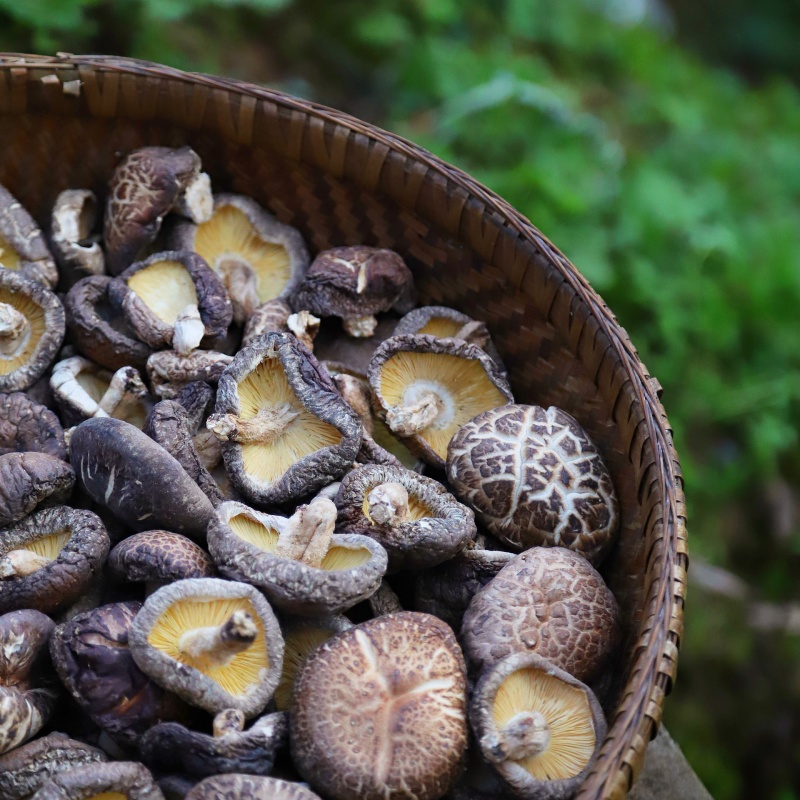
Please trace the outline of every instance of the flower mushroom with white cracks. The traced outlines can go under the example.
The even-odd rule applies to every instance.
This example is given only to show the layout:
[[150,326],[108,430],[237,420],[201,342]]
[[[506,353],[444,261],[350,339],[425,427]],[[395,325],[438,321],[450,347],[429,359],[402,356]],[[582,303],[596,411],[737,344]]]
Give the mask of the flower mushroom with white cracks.
[[69,464],[53,456],[36,452],[12,452],[0,456],[0,527],[5,527],[22,519],[35,510],[41,503],[56,504],[66,501],[71,495],[75,481],[75,474]]
[[516,653],[486,667],[482,673],[472,694],[470,705],[470,722],[484,758],[492,765],[515,796],[524,800],[570,800],[587,774],[606,733],[605,719],[595,695],[587,686],[541,657],[531,653]]
[[435,800],[446,794],[459,778],[467,745],[466,681],[464,659],[451,629],[437,618],[409,611],[373,619],[331,638],[311,654],[302,667],[295,684],[290,715],[290,735],[293,760],[302,777],[333,800],[399,800],[410,796],[422,800]]
[[89,190],[64,190],[57,196],[51,216],[50,238],[59,269],[63,287],[68,288],[87,276],[103,275],[105,271],[105,261],[99,235],[92,235],[97,219],[97,197]]
[[189,216],[196,222],[208,220],[212,209],[212,198],[208,176],[201,172],[200,158],[189,148],[144,147],[130,153],[118,165],[111,179],[104,223],[104,238],[108,271],[117,276],[139,257],[143,250],[155,240],[165,215],[171,211]]
[[0,184],[0,269],[16,272],[21,276],[34,281],[50,289],[55,288],[59,278],[57,269],[42,233],[31,216],[8,190]]
[[186,249],[198,253],[222,279],[233,304],[234,323],[243,325],[259,305],[276,298],[284,299],[296,289],[308,268],[309,256],[302,236],[297,229],[281,223],[251,198],[232,194],[220,194],[214,196],[214,211],[210,218],[198,225],[183,221],[177,223],[170,240],[174,249]]
[[214,510],[209,500],[176,460],[160,446],[131,424],[111,418],[92,418],[76,427],[70,441],[70,459],[83,486],[93,500],[105,506],[122,522],[137,531],[159,528],[185,534],[204,541],[206,529]]
[[477,592],[464,615],[460,638],[470,667],[478,672],[486,665],[514,652],[534,652],[583,682],[592,683],[598,679],[617,648],[621,638],[620,614],[617,602],[599,574],[583,557],[567,549],[536,547],[516,556],[485,586]]
[[310,266],[301,285],[290,300],[292,307],[298,311],[305,309],[320,317],[340,317],[345,333],[356,338],[367,338],[372,336],[377,325],[375,314],[395,308],[402,312],[411,309],[414,301],[414,289],[413,276],[402,257],[394,251],[358,245],[336,248],[319,253]]
[[153,776],[142,764],[134,762],[114,761],[114,762],[90,764],[57,774],[39,788],[29,800],[164,800],[164,796],[154,781]]
[[455,494],[477,512],[479,521],[495,536],[518,551],[535,546],[559,546],[573,550],[597,565],[613,544],[619,523],[618,505],[611,477],[597,448],[577,421],[567,413],[555,407],[544,408],[527,405],[509,405],[479,414],[460,428],[448,447],[447,474]]
[[200,381],[216,385],[225,370],[233,362],[233,356],[214,351],[195,350],[184,357],[172,349],[153,353],[147,360],[147,372],[153,392],[160,399],[174,399],[189,383]]
[[57,684],[50,673],[47,646],[49,638],[55,626],[52,620],[42,613],[31,609],[13,611],[0,617],[0,714],[0,754],[5,753],[22,744],[36,734],[48,721],[58,697]]
[[231,708],[241,710],[248,719],[259,715],[272,697],[281,675],[284,645],[278,621],[263,595],[248,584],[211,578],[178,581],[158,590],[148,598],[134,620],[129,637],[129,645],[137,665],[157,683],[189,703],[212,713]]
[[215,412],[207,421],[207,426],[221,440],[224,463],[233,484],[250,502],[266,505],[295,500],[341,477],[353,463],[360,446],[363,430],[359,417],[342,399],[327,373],[312,354],[291,334],[270,332],[239,352],[220,378]]
[[381,416],[391,431],[405,442],[411,451],[433,466],[444,468],[449,442],[459,428],[478,413],[514,402],[510,387],[501,368],[480,348],[461,340],[439,339],[423,334],[392,337],[378,347],[370,364],[368,375],[371,387],[380,406]]
[[129,601],[101,606],[82,613],[56,628],[50,640],[50,656],[59,678],[72,697],[93,722],[110,735],[113,741],[126,746],[138,746],[141,736],[157,722],[184,718],[188,709],[179,699],[153,682],[138,667],[134,661],[128,645],[130,627],[141,606],[140,602]]
[[226,774],[207,778],[193,787],[185,797],[185,800],[230,800],[234,798],[238,800],[320,800],[319,796],[310,791],[305,785],[275,778],[237,774]]
[[449,494],[440,482],[403,468],[372,464],[359,466],[343,477],[335,502],[339,513],[337,524],[338,529],[369,536],[381,543],[388,553],[390,571],[425,568],[445,561],[458,553],[473,540],[477,532],[473,512]]
[[40,452],[66,461],[67,454],[63,428],[58,418],[53,411],[33,400],[21,391],[8,394],[0,394],[0,455],[15,452]]
[[132,265],[111,282],[108,292],[111,304],[123,313],[126,319],[139,338],[154,349],[171,348],[184,357],[198,348],[204,338],[212,340],[224,337],[232,320],[232,307],[223,283],[199,255],[186,250],[160,252]]
[[227,709],[218,713],[213,720],[212,735],[192,730],[177,722],[165,722],[154,725],[142,738],[139,745],[142,759],[150,768],[202,777],[225,773],[242,773],[256,775],[269,775],[273,768],[277,750],[288,744],[288,715],[280,712],[268,714],[256,720],[250,728],[245,730],[245,716],[241,710]]
[[221,574],[255,585],[277,606],[288,612],[308,616],[338,613],[356,604],[376,591],[387,568],[387,555],[382,546],[370,537],[352,533],[334,534],[336,507],[330,499],[316,498],[307,505],[300,506],[290,518],[261,513],[235,501],[220,504],[208,529],[208,546]]
[[55,294],[36,282],[22,277],[9,270],[0,269],[0,392],[10,392],[28,389],[43,375],[54,359],[64,339],[65,327],[64,309]]
[[42,509],[7,528],[0,530],[0,612],[26,608],[31,608],[50,614],[59,611],[79,599],[102,570],[111,543],[104,525],[97,515],[89,511],[62,506]]

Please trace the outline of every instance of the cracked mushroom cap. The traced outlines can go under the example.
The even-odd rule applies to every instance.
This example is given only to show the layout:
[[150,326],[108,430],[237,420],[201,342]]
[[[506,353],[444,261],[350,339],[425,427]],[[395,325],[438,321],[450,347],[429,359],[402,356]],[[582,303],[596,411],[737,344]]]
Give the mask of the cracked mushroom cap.
[[527,800],[569,800],[585,777],[606,734],[606,723],[600,706],[593,692],[581,682],[537,655],[530,653],[517,653],[501,660],[483,671],[471,698],[470,721],[484,758],[492,765],[517,797]]
[[197,222],[207,219],[211,212],[211,196],[208,178],[201,170],[200,157],[190,148],[145,147],[133,151],[120,162],[111,179],[104,223],[104,238],[108,271],[113,275],[118,275],[137,259],[141,253],[157,237],[164,215],[173,210],[190,215]]
[[309,256],[304,240],[298,230],[280,222],[251,198],[232,194],[219,194],[214,197],[214,209],[212,217],[198,225],[183,222],[176,225],[172,240],[174,247],[193,251],[199,254],[222,279],[233,304],[234,321],[239,325],[243,324],[259,305],[276,298],[286,298],[296,289],[308,268]]
[[28,389],[45,373],[55,357],[64,339],[65,327],[64,309],[55,294],[36,282],[25,278],[9,270],[0,269],[0,392],[10,392]]
[[15,452],[40,452],[66,461],[67,454],[63,428],[58,418],[52,411],[29,398],[25,393],[15,392],[10,394],[0,394],[0,455]]
[[230,800],[234,798],[238,800],[320,800],[319,796],[315,794],[302,784],[274,778],[236,774],[227,774],[207,778],[195,786],[186,796],[185,800]]
[[110,547],[109,537],[100,518],[92,512],[63,506],[42,509],[0,532],[0,612],[24,608],[32,608],[47,613],[53,613],[76,601],[88,588],[101,571]]
[[619,524],[618,506],[611,477],[598,450],[576,419],[556,407],[544,408],[527,405],[511,405],[483,412],[463,425],[452,439],[448,448],[447,475],[456,495],[476,511],[479,519],[493,535],[519,551],[535,546],[561,546],[578,552],[594,564],[599,563],[613,543]]
[[51,217],[50,241],[58,264],[62,286],[68,288],[81,279],[91,275],[103,275],[105,271],[105,259],[98,235],[92,235],[97,219],[97,197],[89,190],[64,190],[57,196]]
[[208,530],[208,547],[221,573],[231,578],[255,585],[276,605],[289,612],[302,615],[335,614],[353,606],[376,591],[387,568],[386,552],[379,543],[368,537],[352,533],[334,534],[336,507],[330,499],[316,498],[307,505],[300,506],[291,518],[264,514],[235,501],[220,504]]
[[437,338],[423,334],[391,337],[379,346],[370,364],[368,377],[383,418],[391,431],[405,442],[411,451],[427,462],[440,468],[444,467],[449,442],[463,424],[481,412],[514,402],[510,387],[502,371],[488,355],[478,347],[462,340]]
[[467,661],[476,670],[515,652],[534,652],[583,682],[593,682],[601,673],[619,644],[621,635],[619,606],[598,572],[581,556],[567,549],[536,547],[516,556],[484,587],[477,592],[464,615],[461,636]]
[[359,417],[342,399],[327,373],[312,354],[291,334],[269,333],[240,351],[220,378],[215,412],[206,424],[220,439],[226,469],[235,487],[251,502],[266,505],[297,499],[341,477],[352,464],[359,449],[363,430]]
[[231,708],[241,710],[248,719],[259,714],[270,700],[280,679],[284,646],[279,624],[267,601],[255,588],[247,584],[211,578],[178,581],[158,590],[147,599],[132,625],[129,641],[134,658],[141,669],[164,688],[175,693],[187,702],[212,713]]
[[34,281],[50,289],[55,288],[59,278],[57,269],[42,233],[31,216],[8,190],[0,185],[0,266],[3,270],[17,272],[20,276]]
[[0,456],[0,526],[5,527],[21,520],[32,512],[39,505],[46,502],[50,504],[59,503],[69,499],[75,482],[75,474],[71,466],[64,461],[53,456],[36,452],[13,452]]
[[142,764],[135,762],[114,761],[114,762],[90,764],[57,774],[46,783],[32,796],[31,800],[164,800],[163,795],[155,782],[151,774]]
[[51,659],[60,680],[78,704],[96,724],[116,741],[131,746],[137,745],[142,734],[158,721],[185,717],[186,709],[177,698],[154,683],[140,670],[134,661],[128,645],[130,627],[142,604],[131,601],[104,605],[81,613],[55,629],[50,642]]
[[154,352],[147,360],[147,372],[154,394],[163,399],[174,399],[189,383],[201,381],[215,386],[225,370],[234,361],[232,356],[215,351],[195,350],[184,356],[172,350]]
[[390,571],[429,567],[451,558],[473,540],[477,532],[473,512],[450,495],[440,482],[403,468],[380,465],[364,465],[356,468],[343,477],[335,502],[339,513],[337,524],[339,530],[366,535],[380,542],[389,554]]
[[440,620],[425,614],[406,612],[379,617],[329,639],[306,660],[295,683],[290,716],[290,733],[293,760],[302,777],[329,797],[344,800],[357,796],[362,800],[392,800],[412,796],[422,800],[433,800],[447,793],[459,776],[467,744],[466,681],[464,659],[451,629]]
[[125,524],[137,531],[152,529],[157,527],[203,539],[214,508],[208,499],[176,460],[160,446],[130,423],[110,418],[93,418],[78,425],[70,439],[70,459],[76,470],[81,483],[93,500],[105,506]]
[[288,715],[280,712],[268,714],[256,720],[249,729],[244,730],[245,718],[241,711],[227,708],[216,715],[213,722],[213,734],[207,734],[192,730],[178,723],[160,723],[152,727],[141,739],[140,748],[143,761],[155,769],[178,771],[194,776],[205,777],[222,773],[239,773],[257,775],[269,775],[273,768],[276,751],[288,742]]
[[219,278],[199,255],[186,250],[157,253],[132,265],[111,282],[108,289],[110,302],[122,312],[139,339],[154,349],[172,348],[182,355],[188,355],[192,350],[197,349],[204,338],[214,339],[225,335],[232,319],[232,307],[224,286]]
[[11,612],[0,617],[0,754],[5,753],[22,744],[36,734],[49,719],[57,700],[57,685],[51,673],[47,650],[48,641],[55,626],[52,620],[40,612],[30,609],[25,609]]

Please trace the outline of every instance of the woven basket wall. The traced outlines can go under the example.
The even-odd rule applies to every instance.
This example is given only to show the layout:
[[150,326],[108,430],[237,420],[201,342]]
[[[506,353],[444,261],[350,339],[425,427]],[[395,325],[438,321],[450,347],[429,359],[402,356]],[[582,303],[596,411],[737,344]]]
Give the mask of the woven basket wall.
[[617,664],[607,707],[609,731],[593,769],[577,798],[624,798],[642,764],[645,749],[660,722],[664,700],[674,678],[682,626],[687,548],[681,475],[657,381],[648,374],[623,328],[581,275],[540,232],[509,205],[463,173],[404,140],[338,112],[275,92],[227,79],[189,74],[150,63],[106,57],[37,57],[0,55],[0,180],[45,227],[56,194],[66,188],[90,188],[104,198],[107,180],[123,154],[141,145],[191,146],[199,153],[216,189],[250,195],[304,234],[312,252],[339,245],[363,243],[393,248],[403,254],[414,272],[422,303],[450,305],[486,322],[507,365],[517,401],[560,406],[575,416],[598,444],[612,473],[623,513],[620,540],[601,570],[622,606],[626,637]]

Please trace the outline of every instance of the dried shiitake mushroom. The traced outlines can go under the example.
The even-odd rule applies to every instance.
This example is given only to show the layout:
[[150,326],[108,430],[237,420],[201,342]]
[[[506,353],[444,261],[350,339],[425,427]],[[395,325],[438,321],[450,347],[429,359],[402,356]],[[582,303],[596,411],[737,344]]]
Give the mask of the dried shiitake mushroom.
[[479,519],[492,534],[520,551],[537,545],[566,547],[583,555],[593,564],[599,563],[612,544],[619,524],[617,501],[610,475],[596,447],[576,420],[561,409],[524,405],[509,405],[481,413],[461,427],[451,441],[448,449],[447,474],[456,495],[476,511]]
[[525,800],[569,800],[585,777],[606,732],[604,716],[594,693],[580,681],[533,653],[516,653],[500,660],[483,671],[473,692],[470,704],[470,721],[484,758],[492,765],[516,796]]
[[288,304],[282,299],[275,299],[259,305],[248,319],[244,329],[242,340],[242,346],[246,346],[261,335],[271,332],[289,332],[295,335],[308,349],[313,351],[313,344],[319,329],[321,320],[306,310],[293,313]]
[[58,417],[49,409],[33,400],[24,393],[17,392],[9,394],[0,394],[0,455],[13,452],[41,452],[65,461],[67,456],[64,432]]
[[464,615],[461,639],[469,664],[477,670],[514,652],[534,652],[585,683],[597,679],[617,647],[621,637],[619,608],[616,600],[597,571],[581,556],[568,549],[535,547],[514,557],[487,585],[477,592]]
[[285,298],[296,289],[308,266],[309,258],[303,238],[298,230],[279,222],[252,199],[235,194],[219,194],[214,197],[214,210],[211,218],[196,226],[185,222],[176,225],[172,241],[174,247],[197,252],[221,278],[233,303],[234,321],[241,326],[259,305],[275,298]]
[[0,527],[4,527],[23,519],[41,504],[46,502],[50,504],[63,502],[71,495],[75,480],[75,474],[69,464],[53,456],[36,452],[12,452],[0,456]]
[[401,312],[409,309],[413,304],[414,289],[413,276],[400,255],[390,250],[357,245],[336,248],[319,253],[310,266],[301,285],[291,298],[292,307],[297,310],[305,309],[320,317],[340,317],[346,334],[359,338],[373,336],[377,323],[375,314],[398,307]]
[[331,500],[316,497],[308,505],[300,506],[290,518],[264,514],[237,502],[227,502],[220,505],[208,529],[208,547],[221,573],[233,579],[246,581],[258,587],[274,604],[291,613],[306,615],[339,613],[366,598],[376,590],[387,567],[387,554],[379,543],[368,537],[352,533],[334,534],[336,507]]
[[147,372],[154,394],[163,399],[172,399],[190,383],[200,381],[216,385],[225,369],[232,363],[234,357],[217,351],[196,350],[184,356],[172,350],[154,352],[147,360]]
[[299,498],[337,479],[352,465],[359,448],[363,429],[359,418],[342,399],[325,370],[308,350],[291,334],[270,332],[239,352],[220,378],[215,414],[208,418],[207,425],[221,440],[225,465],[235,487],[250,501],[259,504],[273,504]]
[[369,368],[369,381],[381,408],[381,414],[391,431],[406,442],[409,448],[427,462],[438,467],[444,467],[449,442],[459,428],[478,413],[514,402],[509,385],[500,368],[483,350],[462,340],[440,339],[424,334],[392,337],[381,344],[376,351]]
[[443,562],[462,550],[477,535],[473,512],[450,495],[440,482],[403,468],[371,464],[358,467],[343,477],[335,502],[339,512],[337,525],[340,530],[363,534],[376,539],[388,551],[390,570],[427,567]]
[[51,216],[50,240],[58,263],[62,286],[67,289],[72,286],[79,280],[92,275],[103,275],[105,270],[105,260],[99,237],[91,235],[97,219],[97,197],[89,190],[65,190],[57,196]]
[[273,695],[281,674],[284,645],[279,625],[268,603],[256,589],[248,584],[211,578],[178,581],[158,590],[147,599],[131,626],[129,642],[134,659],[141,669],[160,685],[190,703],[213,713],[230,708],[242,710],[248,719],[259,714]]
[[411,612],[382,616],[332,637],[311,654],[302,667],[295,683],[290,716],[290,735],[293,760],[302,777],[332,799],[347,800],[357,795],[361,800],[382,800],[412,796],[422,800],[434,800],[444,795],[458,778],[467,744],[466,681],[463,657],[451,629],[435,617]]
[[134,762],[115,761],[106,763],[94,763],[56,774],[38,790],[31,800],[165,800],[149,771],[142,764]]
[[234,798],[238,800],[320,800],[319,796],[315,794],[302,784],[274,778],[236,774],[227,774],[207,778],[198,784],[186,795],[185,800],[230,800]]

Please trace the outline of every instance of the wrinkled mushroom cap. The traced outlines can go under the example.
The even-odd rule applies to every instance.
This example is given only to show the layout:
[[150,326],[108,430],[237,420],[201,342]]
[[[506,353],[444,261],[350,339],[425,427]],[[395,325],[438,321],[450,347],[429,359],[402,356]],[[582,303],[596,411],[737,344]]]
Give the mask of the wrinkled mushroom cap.
[[127,537],[113,548],[108,557],[108,568],[115,579],[122,582],[156,582],[165,583],[190,578],[202,578],[213,577],[215,570],[210,556],[200,547],[185,536],[162,530],[150,530]]
[[147,372],[155,395],[165,399],[173,399],[188,383],[200,381],[216,385],[224,371],[233,361],[233,356],[214,351],[196,350],[184,357],[173,350],[154,352],[147,360]]
[[0,456],[0,526],[5,527],[22,519],[29,514],[43,502],[54,503],[65,501],[71,494],[75,480],[75,475],[71,466],[60,459],[44,453],[30,452],[13,452]]
[[12,452],[40,452],[66,461],[66,448],[63,429],[56,415],[46,407],[35,402],[21,391],[10,394],[0,394],[0,455]]
[[301,784],[274,778],[237,774],[227,774],[207,778],[195,786],[186,796],[185,800],[229,800],[233,798],[240,800],[320,800],[320,797]]
[[93,763],[64,772],[58,773],[38,790],[31,800],[164,800],[163,795],[149,772],[142,764],[134,762],[115,761],[106,763]]

